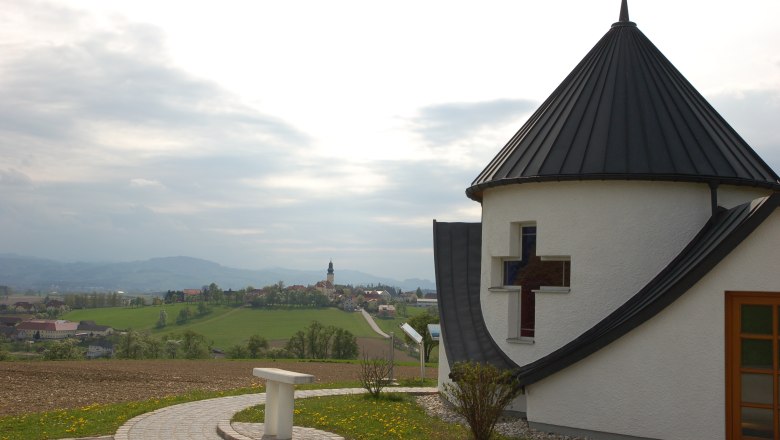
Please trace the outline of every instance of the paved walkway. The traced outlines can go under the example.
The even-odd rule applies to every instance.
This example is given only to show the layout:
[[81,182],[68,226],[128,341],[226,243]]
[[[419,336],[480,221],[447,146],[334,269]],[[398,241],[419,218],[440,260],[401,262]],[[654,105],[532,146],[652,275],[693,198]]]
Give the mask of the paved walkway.
[[361,312],[363,316],[367,322],[374,331],[381,336],[385,338],[390,338],[390,335],[387,334],[380,329],[376,323],[373,318],[365,309],[361,309]]
[[[230,420],[234,414],[248,407],[265,403],[265,393],[260,393],[203,400],[166,407],[133,418],[120,427],[114,436],[114,440],[218,440],[222,439],[245,440],[263,439],[263,424],[239,424],[231,425]],[[366,393],[364,388],[300,390],[295,391],[295,398]],[[343,438],[334,434],[308,428],[294,427],[292,439],[301,440],[326,439],[333,440]],[[421,394],[436,393],[438,389],[427,387],[399,387],[388,389],[394,392],[400,392]]]

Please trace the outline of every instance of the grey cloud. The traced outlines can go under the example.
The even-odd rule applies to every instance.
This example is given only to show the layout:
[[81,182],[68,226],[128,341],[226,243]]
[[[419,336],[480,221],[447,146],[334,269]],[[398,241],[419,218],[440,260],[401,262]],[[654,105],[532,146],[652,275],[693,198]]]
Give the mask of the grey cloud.
[[213,142],[224,135],[250,131],[267,136],[266,141],[282,144],[306,144],[307,136],[280,119],[259,114],[238,104],[236,99],[212,83],[192,77],[168,64],[160,31],[152,26],[129,23],[111,32],[93,33],[74,43],[33,47],[6,59],[0,66],[0,129],[7,132],[40,138],[61,139],[68,137],[83,142],[87,136],[79,130],[86,122],[98,121],[128,124],[186,132]]
[[432,145],[443,145],[467,137],[476,130],[493,125],[497,125],[514,120],[518,120],[518,129],[520,124],[522,116],[533,110],[538,105],[534,101],[521,99],[500,99],[491,101],[468,103],[449,103],[430,106],[420,109],[418,118],[413,121],[416,126],[416,131],[424,137]]
[[780,115],[780,90],[766,89],[745,91],[738,94],[725,94],[713,96],[708,98],[713,105],[731,125],[776,172],[780,173],[780,131],[777,126]]
[[17,170],[13,169],[8,169],[6,170],[0,169],[0,186],[27,186],[31,184],[32,180],[25,174]]

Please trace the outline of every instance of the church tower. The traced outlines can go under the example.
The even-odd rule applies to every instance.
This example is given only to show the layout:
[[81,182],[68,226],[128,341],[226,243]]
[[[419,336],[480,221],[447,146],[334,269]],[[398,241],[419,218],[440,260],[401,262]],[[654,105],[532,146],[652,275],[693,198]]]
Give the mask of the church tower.
[[329,287],[335,287],[334,278],[334,270],[332,260],[330,260],[328,268],[326,281],[331,284],[330,285]]

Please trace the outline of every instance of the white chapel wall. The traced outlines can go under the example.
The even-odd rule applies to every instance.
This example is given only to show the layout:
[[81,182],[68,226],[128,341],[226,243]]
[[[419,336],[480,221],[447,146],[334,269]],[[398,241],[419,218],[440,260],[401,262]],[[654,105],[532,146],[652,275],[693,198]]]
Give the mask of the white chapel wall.
[[780,247],[780,213],[775,212],[712,271],[675,302],[653,318],[606,347],[575,364],[529,387],[527,415],[530,422],[669,440],[716,440],[725,438],[725,291],[780,291],[780,277],[777,272],[777,260]]
[[[694,236],[712,214],[708,185],[665,182],[644,182],[586,181],[571,182],[531,183],[492,188],[485,192],[483,202],[483,226],[481,304],[488,330],[502,349],[521,366],[557,349],[595,324],[634,294],[659,272]],[[509,230],[512,222],[535,222],[537,226],[537,255],[571,255],[571,289],[569,293],[536,294],[536,332],[533,345],[506,342],[508,332],[508,293],[490,292],[493,257],[510,255]]]

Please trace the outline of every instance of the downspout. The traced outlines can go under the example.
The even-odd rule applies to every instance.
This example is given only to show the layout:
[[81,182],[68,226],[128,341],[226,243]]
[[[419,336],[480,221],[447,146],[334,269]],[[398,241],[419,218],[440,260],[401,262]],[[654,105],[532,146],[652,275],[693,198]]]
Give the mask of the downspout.
[[716,181],[711,181],[709,184],[710,188],[711,210],[712,217],[716,214],[718,210],[718,196],[717,192],[718,184]]

